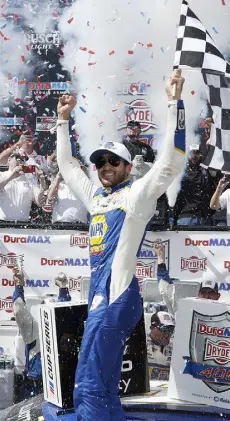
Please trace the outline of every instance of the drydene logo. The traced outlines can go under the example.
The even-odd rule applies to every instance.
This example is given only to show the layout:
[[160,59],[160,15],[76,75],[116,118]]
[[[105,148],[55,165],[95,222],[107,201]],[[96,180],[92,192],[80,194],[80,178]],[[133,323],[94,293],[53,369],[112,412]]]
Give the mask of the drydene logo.
[[77,246],[83,249],[87,248],[89,245],[89,237],[88,233],[77,233],[79,234],[75,234],[71,235],[70,240],[70,247],[72,247]]
[[8,253],[7,255],[1,254],[0,255],[0,267],[2,266],[6,266],[7,268],[12,269],[16,266],[22,266],[23,264],[24,259],[24,255],[17,255],[14,253]]
[[185,246],[191,246],[189,245],[195,246],[212,247],[226,246],[230,246],[230,239],[226,238],[212,238],[204,240],[193,240],[189,238],[185,238]]
[[229,342],[222,340],[223,341],[214,342],[209,339],[207,339],[205,348],[204,359],[205,361],[212,360],[216,362],[217,364],[224,365],[230,362],[230,346]]
[[0,311],[6,311],[7,313],[11,313],[13,312],[12,305],[13,307],[12,298],[13,297],[9,296],[4,299],[0,298]]
[[150,264],[146,264],[143,262],[137,262],[136,269],[136,276],[139,281],[141,281],[146,278],[154,278],[156,274],[156,262],[154,262]]
[[207,258],[204,258],[200,259],[195,256],[191,256],[189,259],[181,257],[181,271],[190,271],[191,273],[195,273],[199,271],[206,271],[207,269]]
[[131,120],[135,120],[139,122],[141,126],[142,131],[146,131],[151,128],[157,129],[157,125],[153,122],[153,118],[152,111],[147,101],[143,99],[137,99],[135,100],[129,104],[130,103],[125,103],[125,105],[130,108],[129,109],[126,113],[119,116],[119,121],[117,127],[118,131],[127,127],[127,123]]
[[28,236],[18,237],[14,236],[4,235],[4,243],[29,243],[51,244],[50,237],[51,236]]

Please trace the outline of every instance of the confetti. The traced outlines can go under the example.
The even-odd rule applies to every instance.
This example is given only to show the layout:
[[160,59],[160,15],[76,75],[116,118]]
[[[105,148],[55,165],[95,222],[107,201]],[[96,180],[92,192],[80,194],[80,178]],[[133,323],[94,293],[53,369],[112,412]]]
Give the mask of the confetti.
[[21,80],[19,81],[18,82],[19,87],[20,86],[25,84],[28,82],[25,80]]
[[87,48],[85,47],[81,47],[83,46],[79,47],[79,49],[83,51],[87,51]]
[[192,95],[195,95],[195,91],[193,89],[191,92]]
[[153,44],[152,43],[148,43],[147,46],[147,48],[152,48],[153,46]]
[[74,74],[76,71],[76,66],[74,66],[73,71]]
[[219,34],[215,27],[212,27],[213,31],[217,34]]
[[86,98],[86,97],[83,93],[82,96],[85,100]]
[[81,106],[79,107],[82,112],[86,113],[86,110],[82,107]]
[[23,56],[21,56],[21,59],[24,64],[26,61],[25,57]]
[[9,40],[11,38],[7,38],[2,32],[1,30],[0,32],[0,36],[5,40]]
[[96,65],[96,62],[90,62],[89,61],[88,66],[91,66]]
[[131,55],[135,54],[134,53],[134,51],[132,50],[128,50],[128,54]]
[[109,52],[110,57],[111,56],[115,54],[115,50],[113,50]]
[[138,42],[139,45],[144,46],[144,44],[140,42]]
[[89,50],[88,53],[90,54],[94,54],[96,53],[92,50]]
[[222,5],[226,6],[224,5],[226,5],[225,0],[222,0]]
[[28,51],[30,51],[30,45],[26,45],[27,52]]
[[75,17],[71,17],[67,22],[68,24],[72,23],[72,22],[74,18]]
[[162,46],[161,49],[162,53],[164,53],[164,48]]

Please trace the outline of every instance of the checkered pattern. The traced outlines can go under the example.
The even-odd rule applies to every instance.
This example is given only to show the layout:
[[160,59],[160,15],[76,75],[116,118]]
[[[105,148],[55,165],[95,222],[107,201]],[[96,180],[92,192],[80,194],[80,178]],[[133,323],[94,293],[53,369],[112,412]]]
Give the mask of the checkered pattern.
[[187,1],[183,0],[181,9],[181,13],[179,25],[175,57],[174,64],[174,68],[199,69],[206,72],[225,75],[226,77],[230,77],[230,65],[225,60],[223,56],[217,48],[212,38],[199,19],[188,6]]
[[214,123],[212,126],[210,142],[210,149],[204,163],[204,166],[220,170],[223,172],[230,173],[230,91],[229,86],[230,66],[219,51],[210,35],[198,18],[188,6],[187,1],[183,0],[182,5],[180,21],[178,31],[178,36],[174,64],[174,68],[197,69],[202,72],[207,94],[208,100],[213,112],[213,117]]

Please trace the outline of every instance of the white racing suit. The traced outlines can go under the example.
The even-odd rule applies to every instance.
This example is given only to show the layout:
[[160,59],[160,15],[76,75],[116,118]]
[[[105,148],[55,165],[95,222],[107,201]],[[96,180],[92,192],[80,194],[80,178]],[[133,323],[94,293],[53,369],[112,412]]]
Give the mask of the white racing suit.
[[90,253],[91,279],[88,306],[89,310],[75,378],[74,401],[78,421],[124,421],[125,417],[118,395],[118,387],[126,339],[131,333],[140,319],[143,312],[137,278],[135,277],[137,254],[148,223],[155,211],[157,200],[167,189],[174,179],[184,168],[185,138],[183,101],[173,101],[169,103],[167,132],[163,153],[145,176],[132,184],[127,179],[122,183],[111,188],[98,188],[85,174],[77,163],[72,157],[69,136],[69,126],[68,121],[57,121],[57,157],[59,168],[67,184],[71,190],[82,202],[90,213]]
[[[171,361],[172,352],[173,348],[173,334],[168,345],[164,346],[158,344],[152,340],[149,334],[147,336],[147,351],[149,371],[150,379],[159,380],[168,380]],[[158,265],[157,269],[157,273],[158,285],[164,303],[167,307],[167,311],[175,317],[175,304],[174,300],[175,288],[173,281],[170,277],[167,268],[166,270],[166,265],[163,263]]]

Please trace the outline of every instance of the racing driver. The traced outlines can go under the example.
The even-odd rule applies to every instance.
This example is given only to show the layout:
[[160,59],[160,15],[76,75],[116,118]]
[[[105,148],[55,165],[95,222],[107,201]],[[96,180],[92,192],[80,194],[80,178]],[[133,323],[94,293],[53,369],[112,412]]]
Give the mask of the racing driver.
[[126,339],[129,336],[142,315],[142,307],[138,281],[135,276],[136,268],[136,256],[148,223],[155,211],[157,199],[164,193],[173,180],[183,169],[185,162],[185,127],[184,108],[181,94],[184,80],[181,76],[181,70],[175,70],[166,87],[169,102],[168,107],[168,122],[164,150],[156,162],[145,176],[131,184],[128,179],[128,175],[131,170],[131,157],[124,144],[108,141],[91,154],[90,161],[95,164],[102,187],[96,186],[73,160],[69,138],[69,121],[71,113],[76,104],[76,98],[64,94],[59,100],[58,107],[57,138],[57,157],[60,170],[68,186],[83,203],[90,213],[90,250],[91,280],[88,305],[88,315],[78,365],[75,376],[74,403],[78,421],[124,421],[125,417],[118,395],[118,385],[120,378],[121,368]]

